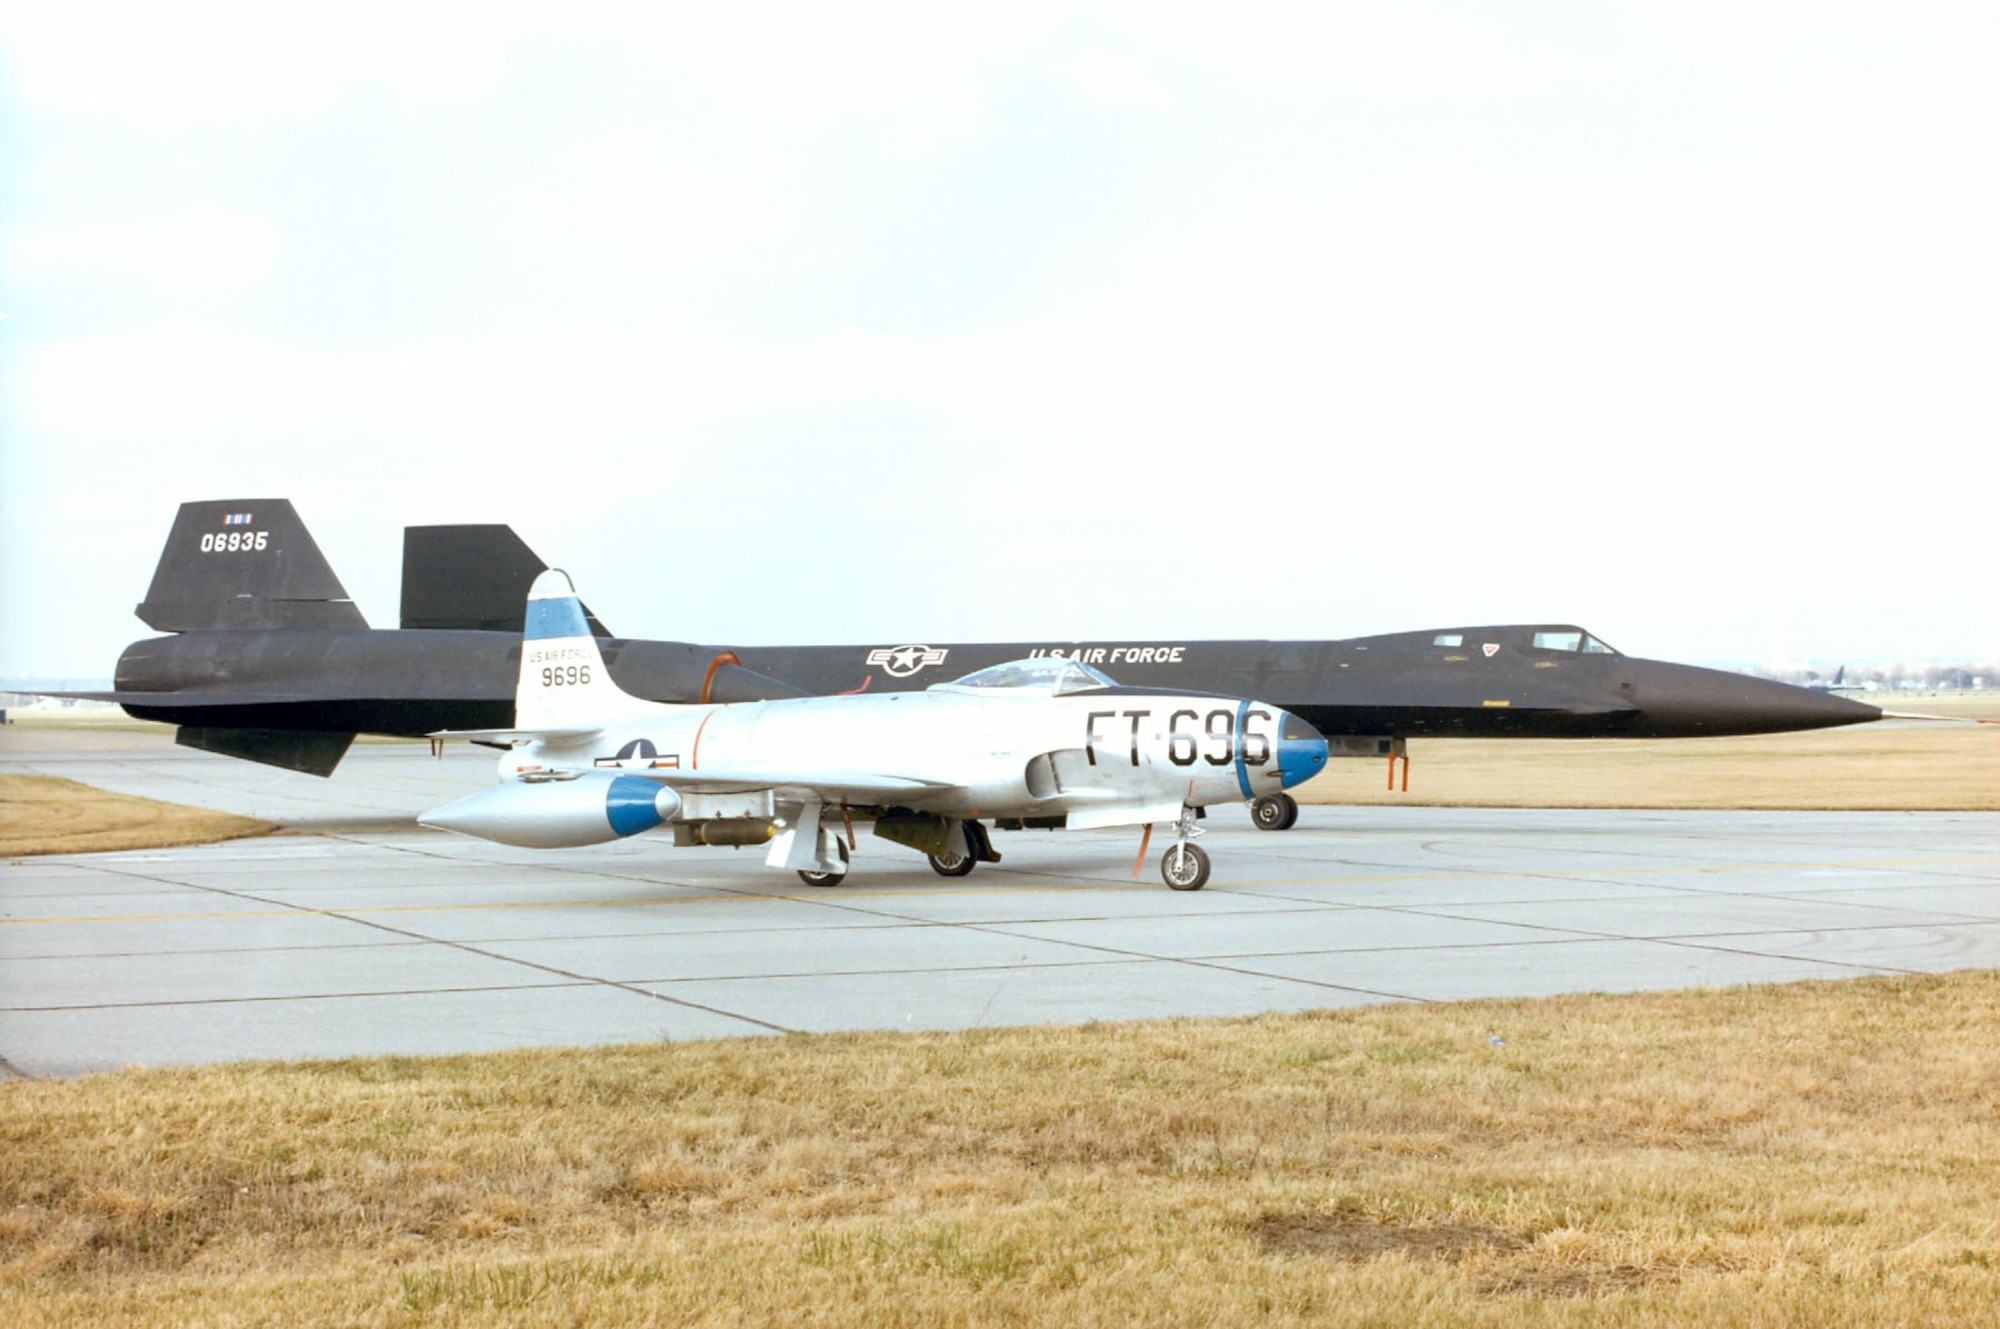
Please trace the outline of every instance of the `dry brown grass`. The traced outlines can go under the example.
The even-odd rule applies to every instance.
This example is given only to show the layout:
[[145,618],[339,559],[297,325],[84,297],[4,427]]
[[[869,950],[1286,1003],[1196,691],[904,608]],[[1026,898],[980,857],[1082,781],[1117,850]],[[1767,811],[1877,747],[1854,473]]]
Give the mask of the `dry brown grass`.
[[118,707],[78,707],[39,711],[10,711],[7,728],[27,731],[111,731],[156,733],[172,738],[174,726],[152,721],[135,719]]
[[1994,973],[1948,976],[1073,1028],[764,1039],[433,1059],[241,1066],[0,1085],[0,1322],[11,1324],[812,1324],[1861,1325],[1985,1323],[1996,1305]]
[[1327,772],[1296,791],[1303,802],[1324,804],[1853,810],[2000,810],[2000,726],[1957,724],[1881,724],[1794,734],[1662,740],[1412,740],[1408,793],[1387,790],[1385,759],[1331,761]]
[[1985,689],[1974,692],[1898,692],[1854,693],[1849,695],[1890,712],[1907,713],[1963,719],[2000,720],[2000,690]]
[[0,857],[185,846],[265,834],[278,828],[270,822],[112,793],[61,778],[0,773]]

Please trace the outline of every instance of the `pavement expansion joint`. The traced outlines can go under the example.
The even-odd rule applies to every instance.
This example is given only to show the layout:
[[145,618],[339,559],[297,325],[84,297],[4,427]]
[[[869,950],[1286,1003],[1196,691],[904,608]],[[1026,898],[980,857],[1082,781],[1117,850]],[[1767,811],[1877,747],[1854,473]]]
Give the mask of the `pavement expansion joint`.
[[574,972],[556,967],[505,955],[462,942],[395,927],[341,910],[321,909],[292,905],[287,902],[215,886],[202,886],[197,888],[211,893],[266,906],[281,912],[332,918],[418,942],[454,949],[497,962],[525,967],[576,982],[620,990],[651,1000],[694,1009],[751,1025],[775,1033],[795,1032],[787,1027],[754,1017],[668,996],[633,985]]
[[456,773],[411,782],[406,752],[356,746],[333,781],[270,780],[208,754],[169,750],[119,762],[115,749],[43,769],[145,796],[312,826],[306,832],[187,850],[27,860],[0,875],[0,1076],[36,1078],[130,1065],[283,1057],[449,1053],[530,1045],[646,1041],[805,1030],[944,1028],[1165,1017],[1231,1016],[1365,1004],[1760,983],[2000,965],[2000,877],[1988,816],[1395,809],[1319,809],[1279,836],[1210,821],[1218,880],[1196,895],[1126,878],[1132,844],[1100,833],[1010,839],[1007,863],[957,883],[934,881],[919,859],[871,853],[842,887],[811,891],[750,855],[675,849],[647,839],[545,857],[406,828],[408,815],[452,796]]

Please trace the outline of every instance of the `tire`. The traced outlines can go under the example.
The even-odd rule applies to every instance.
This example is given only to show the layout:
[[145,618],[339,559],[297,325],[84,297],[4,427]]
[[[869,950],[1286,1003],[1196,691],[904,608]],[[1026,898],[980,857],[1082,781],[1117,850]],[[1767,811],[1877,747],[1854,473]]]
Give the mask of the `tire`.
[[1284,793],[1262,796],[1251,803],[1250,808],[1252,824],[1258,829],[1265,831],[1280,831],[1290,829],[1296,822],[1298,815],[1298,805],[1290,795]]
[[965,877],[973,871],[977,861],[970,853],[954,853],[949,852],[942,854],[931,854],[926,856],[933,871],[941,876],[953,878]]
[[829,888],[839,886],[844,879],[850,859],[849,853],[844,842],[837,841],[841,867],[839,871],[825,872],[801,869],[798,874],[802,881],[809,886],[820,888]]
[[1202,889],[1210,877],[1210,858],[1203,849],[1193,844],[1180,844],[1168,849],[1161,861],[1162,877],[1171,888],[1178,891],[1194,891]]

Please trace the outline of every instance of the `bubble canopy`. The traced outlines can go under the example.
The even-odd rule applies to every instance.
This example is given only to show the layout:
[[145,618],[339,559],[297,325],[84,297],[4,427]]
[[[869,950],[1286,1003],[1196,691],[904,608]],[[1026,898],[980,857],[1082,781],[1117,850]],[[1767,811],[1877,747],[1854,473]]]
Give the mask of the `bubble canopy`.
[[1117,686],[1113,680],[1100,671],[1078,661],[1059,657],[1037,657],[990,666],[946,683],[935,684],[931,690],[976,691],[985,692],[1006,691],[1058,696]]

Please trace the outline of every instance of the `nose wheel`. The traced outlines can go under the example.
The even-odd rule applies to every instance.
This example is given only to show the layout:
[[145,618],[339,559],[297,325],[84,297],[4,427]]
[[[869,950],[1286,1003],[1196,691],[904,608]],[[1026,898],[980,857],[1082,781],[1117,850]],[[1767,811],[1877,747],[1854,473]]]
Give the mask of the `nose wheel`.
[[977,860],[969,853],[947,851],[939,854],[931,854],[927,856],[929,864],[933,871],[942,876],[954,878],[967,876],[973,871]]
[[1198,809],[1185,805],[1175,826],[1176,840],[1161,859],[1161,876],[1171,888],[1178,891],[1192,891],[1202,889],[1210,875],[1210,857],[1191,841],[1202,833],[1196,826]]
[[1200,847],[1190,843],[1178,843],[1167,850],[1161,861],[1162,877],[1171,888],[1178,891],[1199,891],[1209,879],[1211,865],[1209,857]]

